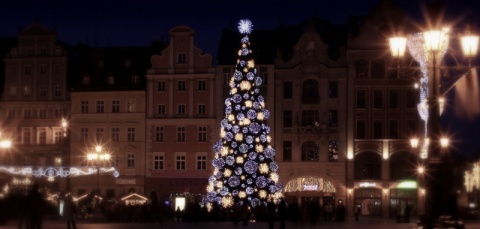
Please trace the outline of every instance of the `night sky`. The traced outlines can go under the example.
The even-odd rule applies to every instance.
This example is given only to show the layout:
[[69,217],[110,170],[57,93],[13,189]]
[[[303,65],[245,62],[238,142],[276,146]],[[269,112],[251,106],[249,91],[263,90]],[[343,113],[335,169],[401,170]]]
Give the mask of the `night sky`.
[[[126,0],[86,0],[80,1],[58,0],[15,0],[4,3],[0,6],[0,36],[16,37],[20,29],[29,26],[38,19],[43,24],[57,31],[59,40],[72,44],[83,43],[95,46],[142,46],[149,45],[151,41],[158,38],[168,41],[168,30],[178,25],[187,25],[196,31],[195,39],[197,47],[216,57],[222,28],[235,27],[240,19],[250,18],[254,25],[253,29],[274,29],[281,24],[294,25],[302,23],[310,16],[317,16],[331,21],[336,24],[346,23],[350,15],[356,16],[365,15],[377,4],[379,0],[244,0],[240,1],[226,0]],[[447,119],[452,130],[459,150],[470,155],[480,151],[480,122],[478,116],[473,120],[455,117],[454,112],[447,110]],[[459,20],[463,20],[467,17],[477,25],[477,31],[480,31],[480,4],[473,0],[444,0],[448,5],[448,13]],[[407,14],[419,21],[423,20],[420,0],[396,0],[397,4],[405,10]],[[472,17],[472,12],[477,12],[477,16]]]

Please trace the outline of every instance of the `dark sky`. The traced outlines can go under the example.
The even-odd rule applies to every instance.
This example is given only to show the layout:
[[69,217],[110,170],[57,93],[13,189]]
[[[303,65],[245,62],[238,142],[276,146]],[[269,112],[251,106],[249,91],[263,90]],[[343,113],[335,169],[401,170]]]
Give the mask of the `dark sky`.
[[[187,25],[196,31],[196,46],[216,57],[221,32],[222,28],[235,26],[240,19],[250,18],[254,25],[253,29],[274,29],[280,24],[293,25],[303,23],[309,16],[317,16],[337,24],[346,23],[350,15],[366,15],[380,0],[244,0],[240,1],[226,0],[110,0],[13,0],[0,4],[0,36],[16,36],[20,28],[24,28],[35,22],[37,17],[45,26],[57,30],[59,40],[74,44],[79,42],[102,46],[125,46],[129,45],[138,46],[148,45],[155,38],[168,39],[168,31],[176,25]],[[449,118],[455,129],[456,142],[460,142],[461,150],[470,154],[480,151],[480,121],[473,122],[460,118]],[[469,15],[480,15],[480,4],[473,0],[444,0],[448,5],[448,13],[455,18],[470,17]],[[422,11],[420,3],[426,0],[394,0],[412,17],[421,20]],[[472,20],[479,23],[478,16]]]
[[[196,31],[196,44],[201,49],[216,56],[219,38],[222,28],[234,25],[241,19],[248,18],[253,21],[254,29],[273,29],[282,24],[292,25],[301,23],[311,15],[330,20],[334,23],[346,23],[349,15],[365,15],[376,5],[379,0],[244,0],[240,1],[226,0],[126,0],[81,0],[77,1],[67,0],[14,0],[0,5],[0,36],[15,36],[20,28],[24,28],[34,22],[37,17],[47,26],[57,30],[59,39],[74,44],[78,42],[96,44],[100,46],[147,45],[155,38],[168,39],[168,30],[178,25],[187,25]],[[420,7],[419,0],[396,0],[409,14],[416,15],[420,14]],[[465,10],[472,7],[465,7],[467,0],[447,0],[455,3],[452,8],[459,8]]]

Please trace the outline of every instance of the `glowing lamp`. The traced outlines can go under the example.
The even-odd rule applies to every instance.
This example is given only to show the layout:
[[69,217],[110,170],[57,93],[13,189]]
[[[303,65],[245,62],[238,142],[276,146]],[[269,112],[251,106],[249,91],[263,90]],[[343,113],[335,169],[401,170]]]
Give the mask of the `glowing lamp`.
[[447,148],[449,144],[449,139],[444,137],[445,138],[441,138],[440,140],[440,144],[442,148]]
[[407,39],[404,37],[393,37],[389,39],[389,40],[391,55],[394,57],[399,58],[404,57],[406,48],[406,43]]
[[448,29],[445,29],[441,30],[434,30],[428,31],[423,33],[424,39],[424,49],[427,51],[438,51],[442,50],[444,45],[448,39]]
[[6,149],[11,147],[12,143],[10,140],[2,140],[0,143],[0,148]]
[[475,35],[467,35],[461,37],[461,42],[463,53],[465,57],[472,57],[476,56],[478,49],[479,37]]
[[419,139],[417,138],[414,138],[410,139],[410,144],[412,148],[417,148],[419,143]]

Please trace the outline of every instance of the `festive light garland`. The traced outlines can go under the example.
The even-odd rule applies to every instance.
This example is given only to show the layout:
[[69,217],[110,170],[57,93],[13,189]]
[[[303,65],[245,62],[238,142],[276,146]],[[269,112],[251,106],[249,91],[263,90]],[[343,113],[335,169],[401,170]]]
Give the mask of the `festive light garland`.
[[[419,89],[420,87],[419,97],[420,95],[420,101],[417,105],[417,109],[419,114],[421,118],[424,122],[425,129],[424,136],[427,140],[428,132],[428,119],[429,115],[427,99],[429,95],[428,87],[429,83],[428,71],[429,51],[425,50],[425,39],[423,33],[415,33],[410,36],[407,42],[407,46],[411,55],[418,64],[419,62],[421,73]],[[442,59],[446,52],[448,47],[448,35],[446,31],[442,31],[446,34],[442,38],[440,45],[440,49],[439,53],[430,53],[433,55],[439,55],[438,62]],[[420,158],[426,159],[428,156],[428,141],[424,140],[421,146],[420,153]],[[440,109],[440,115],[443,111],[443,103]]]
[[[96,174],[97,172],[97,168],[91,167],[86,167],[56,168],[52,167],[33,169],[32,167],[4,166],[0,166],[0,172],[8,173],[14,175],[20,175],[24,176],[31,175],[35,177],[48,177],[46,178],[60,177],[64,178],[70,176],[82,176]],[[119,177],[120,173],[113,167],[98,167],[99,173],[112,173],[115,178]]]
[[220,139],[213,147],[216,156],[212,161],[215,170],[209,179],[209,183],[204,201],[208,206],[215,203],[227,208],[238,204],[247,204],[252,207],[266,204],[269,199],[281,198],[283,186],[278,181],[278,165],[273,159],[276,153],[270,144],[270,128],[266,123],[271,113],[265,108],[264,99],[259,90],[262,80],[257,74],[250,45],[248,34],[252,31],[252,24],[250,20],[241,20],[238,25],[238,29],[244,36],[241,40],[241,47],[238,53],[238,58],[235,72],[229,82],[230,88],[230,97],[225,100],[225,117],[221,122]]

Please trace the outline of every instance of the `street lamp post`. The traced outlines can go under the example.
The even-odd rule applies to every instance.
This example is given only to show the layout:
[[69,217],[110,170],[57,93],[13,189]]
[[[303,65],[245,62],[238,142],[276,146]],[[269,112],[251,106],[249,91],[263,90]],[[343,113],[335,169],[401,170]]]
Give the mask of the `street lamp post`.
[[95,148],[95,152],[88,153],[87,156],[87,160],[94,163],[96,167],[97,177],[97,186],[96,190],[97,194],[100,194],[99,181],[100,167],[100,163],[104,164],[104,163],[109,161],[110,159],[110,154],[106,152],[103,151],[103,147],[101,146],[96,146]]
[[[423,37],[416,34],[412,35],[408,38],[397,36],[389,39],[391,55],[395,58],[402,58],[405,54],[407,43],[412,56],[419,64],[423,75],[420,79],[420,96],[421,100],[418,106],[419,113],[422,119],[426,122],[425,129],[425,134],[423,140],[413,139],[410,141],[412,148],[422,147],[417,151],[425,167],[425,207],[425,219],[431,221],[436,219],[440,214],[443,208],[443,202],[446,197],[447,191],[442,183],[447,181],[441,179],[446,175],[445,159],[441,149],[448,147],[448,139],[441,136],[440,121],[440,116],[443,110],[445,101],[441,90],[441,79],[442,59],[447,50],[449,41],[449,29],[437,29],[428,31],[422,33]],[[478,36],[468,35],[461,37],[462,47],[464,52],[464,56],[468,58],[475,56],[478,48]],[[469,59],[468,67],[472,66]]]

